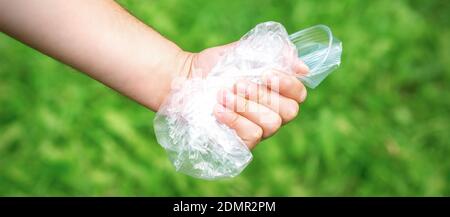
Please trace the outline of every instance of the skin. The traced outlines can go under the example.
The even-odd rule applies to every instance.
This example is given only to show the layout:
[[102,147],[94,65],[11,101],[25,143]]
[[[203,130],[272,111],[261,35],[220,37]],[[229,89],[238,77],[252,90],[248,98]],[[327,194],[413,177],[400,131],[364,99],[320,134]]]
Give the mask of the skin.
[[[189,78],[193,76],[195,67],[202,69],[201,76],[205,76],[227,49],[235,45],[234,43],[211,48],[195,53],[185,51],[130,14],[113,0],[102,0],[0,0],[0,31],[61,62],[74,68],[152,110],[156,111],[170,91],[172,80],[180,77]],[[253,148],[263,139],[270,137],[282,126],[296,117],[299,110],[299,104],[305,100],[307,92],[301,82],[286,72],[273,70],[266,73],[263,79],[263,84],[256,84],[245,80],[239,81],[230,89],[224,89],[218,92],[218,102],[214,110],[216,118],[235,130],[249,148]],[[297,59],[292,69],[296,74],[305,74],[309,69]],[[276,106],[270,104],[275,100],[280,103]]]

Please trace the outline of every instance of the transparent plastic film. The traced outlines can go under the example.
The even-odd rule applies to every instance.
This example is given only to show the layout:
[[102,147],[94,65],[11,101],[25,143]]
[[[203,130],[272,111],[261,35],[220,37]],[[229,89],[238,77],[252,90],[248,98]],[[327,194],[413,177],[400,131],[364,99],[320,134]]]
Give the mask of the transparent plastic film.
[[[339,66],[342,49],[341,42],[334,37],[328,27],[320,25],[299,31],[289,36],[281,24],[274,22],[265,22],[258,25],[241,38],[234,46],[226,51],[208,73],[206,77],[196,77],[185,80],[175,88],[173,88],[162,104],[154,120],[155,133],[158,141],[168,154],[169,158],[176,170],[194,177],[211,180],[216,179],[233,177],[241,173],[244,168],[249,164],[253,157],[247,146],[234,130],[216,120],[213,110],[217,103],[217,94],[220,89],[230,87],[238,80],[245,77],[257,82],[261,79],[264,73],[274,69],[297,76],[308,87],[314,88],[333,70]],[[308,66],[309,70],[307,74],[298,74],[292,69],[299,57]]]
[[333,35],[330,28],[324,25],[317,25],[312,27],[302,30],[290,35],[289,38],[295,46],[298,53],[298,57],[310,68],[309,73],[305,76],[299,76],[298,78],[307,86],[311,88],[317,87],[320,83],[323,80],[336,68],[341,64],[342,43],[336,38]]

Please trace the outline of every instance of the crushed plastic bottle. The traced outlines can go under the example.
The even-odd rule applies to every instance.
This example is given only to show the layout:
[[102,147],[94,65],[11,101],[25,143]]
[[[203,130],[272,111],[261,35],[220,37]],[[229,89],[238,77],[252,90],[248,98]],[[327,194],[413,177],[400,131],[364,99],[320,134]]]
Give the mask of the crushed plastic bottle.
[[339,66],[342,49],[341,42],[332,35],[331,31],[327,26],[321,25],[314,26],[297,32],[289,36],[285,29],[281,24],[274,22],[265,22],[258,25],[240,39],[238,43],[226,52],[208,74],[206,78],[193,78],[186,80],[172,90],[161,106],[154,120],[155,133],[158,141],[166,151],[170,159],[177,171],[196,177],[204,179],[217,179],[237,176],[252,160],[252,154],[248,148],[233,129],[217,121],[212,111],[217,102],[217,92],[224,87],[231,87],[238,79],[252,77],[257,81],[267,70],[274,69],[293,74],[292,66],[295,58],[299,58],[310,68],[307,75],[296,75],[307,87],[315,88],[332,71]]

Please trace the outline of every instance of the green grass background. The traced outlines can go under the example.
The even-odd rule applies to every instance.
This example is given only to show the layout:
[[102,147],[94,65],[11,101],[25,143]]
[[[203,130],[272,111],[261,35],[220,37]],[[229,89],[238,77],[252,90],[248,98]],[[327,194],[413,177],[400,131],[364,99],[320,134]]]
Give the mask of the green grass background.
[[290,32],[320,23],[328,25],[343,42],[344,50],[341,67],[327,78],[317,89],[311,90],[298,118],[280,130],[279,134],[261,143],[254,152],[254,160],[242,174],[230,180],[204,181],[176,173],[163,150],[156,142],[152,124],[154,113],[68,67],[49,58],[0,33],[0,195],[139,195],[162,196],[286,196],[347,195],[353,196],[382,195],[450,195],[450,1],[362,0],[334,1],[303,0],[299,1],[176,0],[156,1],[123,0],[119,2],[135,15],[187,50],[196,51],[237,40],[257,23],[272,20],[283,23]]

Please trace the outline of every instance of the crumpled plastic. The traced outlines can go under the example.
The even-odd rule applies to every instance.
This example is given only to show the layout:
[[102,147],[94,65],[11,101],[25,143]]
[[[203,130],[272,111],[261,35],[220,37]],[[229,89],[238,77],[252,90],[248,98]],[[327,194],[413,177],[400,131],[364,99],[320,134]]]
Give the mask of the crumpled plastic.
[[226,87],[232,87],[237,80],[244,78],[250,79],[255,82],[259,82],[264,72],[274,69],[287,73],[295,74],[293,69],[296,58],[300,58],[310,69],[307,75],[295,75],[306,85],[314,88],[334,69],[339,66],[342,49],[341,42],[333,37],[328,27],[321,25],[300,31],[289,36],[286,30],[281,24],[274,22],[265,22],[258,25],[240,39],[238,43],[227,51],[219,60],[206,77],[194,77],[184,80],[174,87],[161,106],[154,119],[154,128],[158,142],[166,151],[176,170],[191,176],[204,179],[217,179],[237,176],[252,161],[252,154],[246,145],[234,130],[216,120],[212,110],[217,103],[217,94],[220,89]]

